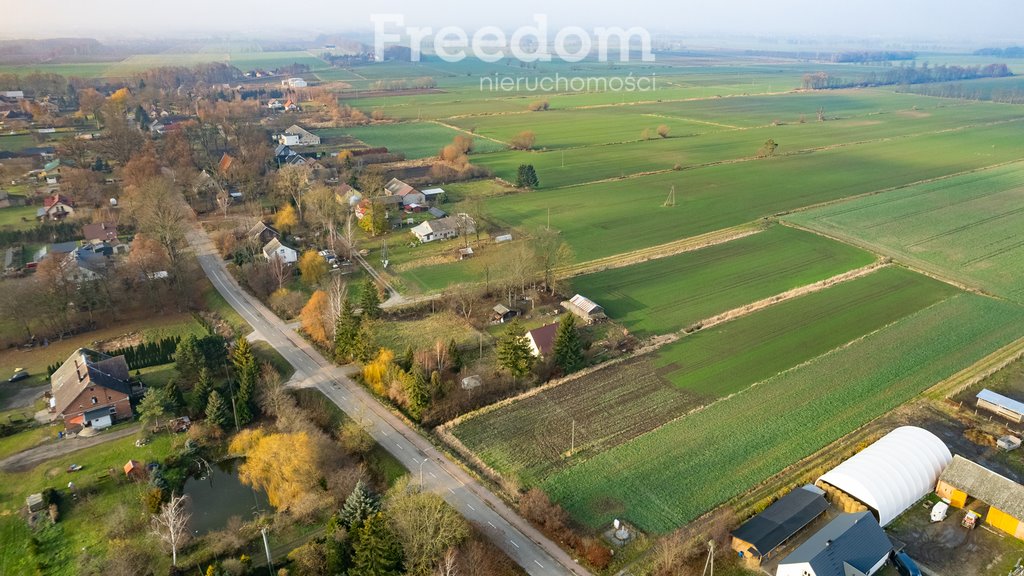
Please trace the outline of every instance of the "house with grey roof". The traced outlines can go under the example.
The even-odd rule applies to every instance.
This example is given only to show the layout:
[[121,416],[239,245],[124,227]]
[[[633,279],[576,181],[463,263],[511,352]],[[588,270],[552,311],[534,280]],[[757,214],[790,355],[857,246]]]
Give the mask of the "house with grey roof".
[[732,532],[732,547],[749,565],[759,566],[763,560],[771,557],[776,550],[826,511],[830,507],[824,497],[824,491],[814,485],[806,485],[793,490],[744,523]]
[[124,356],[113,357],[90,349],[80,348],[71,354],[51,377],[50,411],[63,420],[68,429],[87,427],[106,427],[118,420],[130,419],[133,415],[130,400],[131,388],[129,370]]
[[780,561],[775,576],[873,576],[886,564],[894,546],[869,510],[852,514],[842,514],[833,520]]

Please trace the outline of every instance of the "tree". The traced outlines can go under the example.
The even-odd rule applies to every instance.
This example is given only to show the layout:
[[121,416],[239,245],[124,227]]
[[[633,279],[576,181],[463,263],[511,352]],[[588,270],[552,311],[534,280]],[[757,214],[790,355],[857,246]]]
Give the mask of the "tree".
[[573,259],[573,253],[571,248],[556,230],[546,229],[539,229],[534,235],[533,240],[530,244],[537,267],[542,274],[542,279],[548,291],[552,293],[556,292],[558,279],[555,271],[560,267],[570,264]]
[[657,134],[662,138],[668,138],[670,134],[670,128],[666,125],[662,124],[657,127]]
[[531,150],[534,146],[536,137],[534,132],[527,130],[519,133],[510,140],[510,145],[513,150]]
[[171,399],[169,392],[168,386],[153,386],[148,389],[137,409],[142,426],[143,432],[150,429],[162,419],[166,416]]
[[650,129],[648,128],[644,128],[641,133],[641,135],[640,139],[645,141],[650,139],[651,135],[650,134]]
[[381,301],[377,286],[372,278],[368,277],[364,280],[360,296],[360,306],[363,316],[371,318],[375,318],[379,316],[380,312],[380,305]]
[[411,372],[405,374],[403,381],[407,402],[407,408],[410,416],[416,420],[420,420],[425,410],[429,407],[430,397],[423,371],[417,367],[413,367]]
[[174,356],[175,364],[175,368],[178,374],[177,381],[189,383],[189,387],[198,381],[200,370],[206,366],[206,362],[205,357],[200,347],[198,338],[193,334],[189,334],[178,343]]
[[388,520],[383,513],[379,512],[367,518],[356,534],[354,548],[354,567],[348,571],[350,576],[398,576],[401,572],[403,555],[401,545],[390,528]]
[[310,170],[304,165],[288,165],[281,168],[274,177],[274,188],[278,195],[286,199],[290,199],[292,204],[298,208],[298,222],[303,220],[302,206],[304,197],[310,186]]
[[344,504],[339,513],[339,520],[344,526],[350,530],[357,530],[366,519],[379,511],[380,507],[378,499],[371,493],[367,489],[361,480],[358,480],[352,491],[346,499]]
[[513,320],[499,341],[497,353],[499,367],[506,369],[511,373],[514,379],[523,376],[528,373],[533,364],[534,360],[524,328],[517,320]]
[[311,249],[304,252],[300,258],[298,264],[299,269],[302,279],[307,285],[312,286],[317,284],[327,275],[328,271],[327,263],[324,257],[320,255],[317,251]]
[[516,187],[523,188],[535,188],[539,186],[539,181],[534,166],[531,164],[522,164],[517,168]]
[[213,425],[221,429],[225,429],[230,421],[230,410],[220,394],[215,390],[209,394],[205,409],[205,414],[208,422]]
[[457,373],[463,368],[464,362],[461,352],[454,338],[451,338],[448,344],[447,353],[451,370],[452,372]]
[[238,390],[236,394],[236,408],[239,424],[243,426],[252,421],[256,407],[256,386],[259,375],[259,368],[252,348],[246,337],[239,337],[231,356],[232,363],[238,380]]
[[77,168],[84,169],[88,167],[90,163],[89,157],[93,154],[88,141],[76,137],[74,135],[63,138],[57,146],[60,157],[72,161]]
[[376,236],[381,234],[387,230],[387,210],[380,201],[374,199],[370,199],[363,218],[358,221],[358,226],[364,230],[372,236]]
[[288,510],[310,494],[314,494],[319,490],[318,481],[322,473],[323,456],[319,443],[309,432],[268,433],[260,429],[246,429],[235,436],[229,446],[229,452],[236,454],[244,454],[247,460],[239,466],[239,478],[249,486],[266,492],[270,504],[280,510]]
[[347,297],[343,302],[342,307],[335,324],[335,357],[336,361],[344,363],[351,362],[355,351],[360,325],[360,318],[354,314],[353,308],[350,300]]
[[176,566],[178,550],[187,543],[190,535],[188,528],[188,522],[191,516],[186,507],[187,496],[172,494],[170,500],[164,504],[159,513],[152,516],[151,522],[153,533],[172,548],[172,566]]
[[80,89],[77,94],[79,105],[79,111],[87,118],[90,116],[97,117],[103,105],[105,98],[95,89],[91,87]]
[[274,227],[284,234],[290,233],[293,228],[298,224],[295,208],[289,203],[285,203],[278,210],[274,217]]
[[199,372],[198,379],[190,395],[189,407],[192,415],[203,415],[206,411],[207,405],[213,386],[213,380],[209,369],[204,365]]
[[354,420],[346,419],[339,433],[339,440],[345,450],[351,454],[363,457],[373,449],[375,442],[371,436]]
[[300,314],[300,322],[303,329],[310,338],[322,345],[326,345],[330,342],[327,329],[328,295],[322,290],[316,290],[303,308]]
[[584,363],[583,345],[577,328],[575,314],[565,313],[562,317],[556,332],[553,348],[554,362],[562,370],[563,374],[569,374],[578,370],[583,367]]
[[469,536],[469,529],[466,521],[436,493],[409,490],[407,482],[400,482],[389,493],[386,508],[391,521],[391,525],[404,553],[407,574],[418,576],[426,576],[433,573],[434,569],[441,561],[448,550],[457,546]]
[[757,157],[762,158],[773,157],[779,145],[772,139],[767,139],[758,152]]

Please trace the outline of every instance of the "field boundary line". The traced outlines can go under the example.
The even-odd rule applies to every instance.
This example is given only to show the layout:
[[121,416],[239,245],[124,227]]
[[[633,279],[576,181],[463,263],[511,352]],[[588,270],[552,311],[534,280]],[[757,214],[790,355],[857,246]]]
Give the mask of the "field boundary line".
[[999,349],[953,375],[938,383],[924,392],[923,396],[936,400],[947,399],[978,383],[1011,363],[1024,357],[1024,338],[1021,338]]
[[477,137],[497,143],[506,146],[511,146],[510,143],[502,141],[492,137],[474,133],[454,125],[446,123],[440,120],[435,119],[433,120],[417,120],[417,122],[426,122],[431,123],[450,129],[454,130],[460,133],[468,135],[473,138]]

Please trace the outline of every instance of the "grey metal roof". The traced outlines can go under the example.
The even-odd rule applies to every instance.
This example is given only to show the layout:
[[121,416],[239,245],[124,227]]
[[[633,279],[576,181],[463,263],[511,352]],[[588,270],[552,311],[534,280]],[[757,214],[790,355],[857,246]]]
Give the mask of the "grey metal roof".
[[847,576],[845,564],[865,573],[893,550],[893,545],[870,512],[865,511],[854,514],[842,514],[828,524],[781,561],[779,565],[806,563],[810,564],[816,576]]
[[1024,403],[997,393],[987,389],[984,389],[977,394],[977,398],[991,403],[1017,413],[1024,415]]
[[749,543],[760,556],[765,556],[806,526],[826,510],[828,505],[821,490],[813,486],[803,486],[792,491],[746,522],[732,533],[734,537]]
[[978,499],[1020,520],[1024,520],[1024,486],[1009,479],[972,461],[957,455],[940,476],[940,480],[966,493],[971,497]]

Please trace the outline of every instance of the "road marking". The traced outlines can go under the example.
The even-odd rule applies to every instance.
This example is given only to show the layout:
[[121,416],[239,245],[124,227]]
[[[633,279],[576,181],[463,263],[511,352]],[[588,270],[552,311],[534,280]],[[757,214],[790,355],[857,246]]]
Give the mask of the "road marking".
[[432,472],[428,471],[428,473],[432,478],[436,479],[438,477]]
[[467,503],[467,505],[471,510],[476,511],[476,508],[472,506],[473,505]]
[[518,544],[513,540],[509,540],[511,544],[517,548],[517,549],[520,548]]
[[534,560],[534,564],[535,562],[537,565],[543,569],[544,569],[544,565],[539,562],[540,561]]
[[455,491],[451,488],[449,488],[449,492],[453,494],[455,494]]
[[395,444],[398,448],[399,450],[403,450],[402,446],[398,443],[396,442]]
[[486,523],[493,528],[497,528],[494,524],[489,521]]

